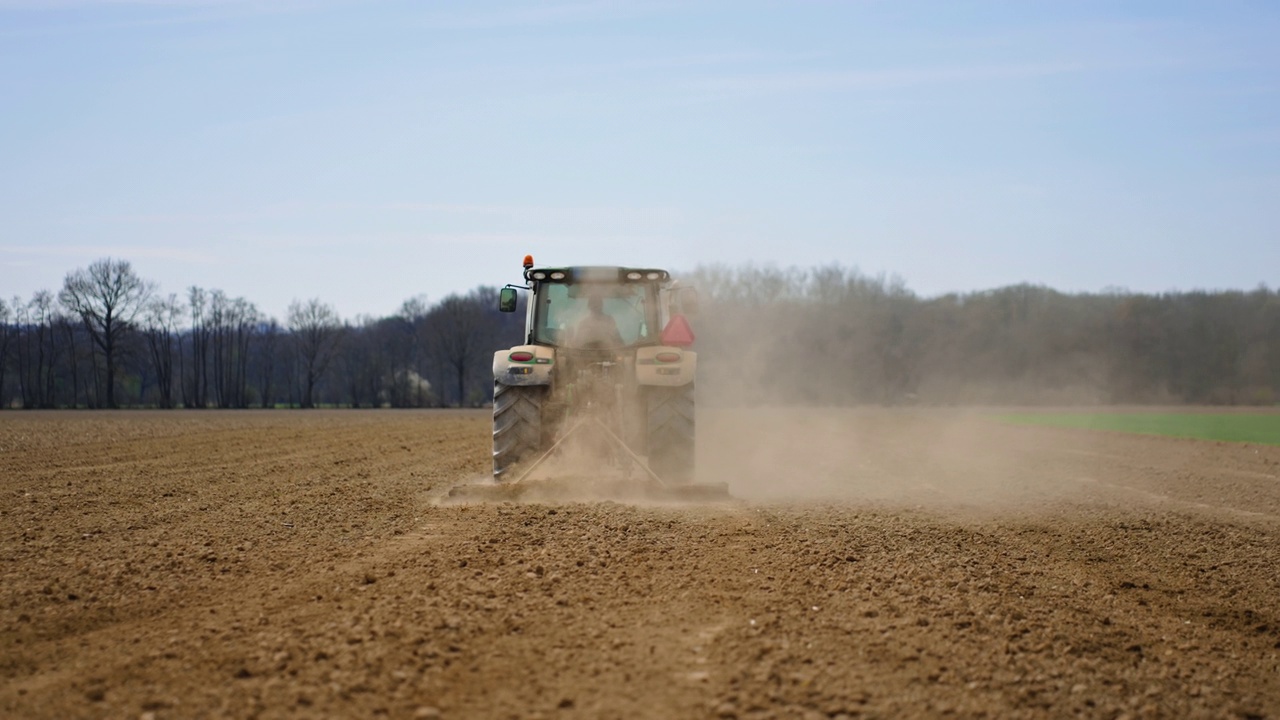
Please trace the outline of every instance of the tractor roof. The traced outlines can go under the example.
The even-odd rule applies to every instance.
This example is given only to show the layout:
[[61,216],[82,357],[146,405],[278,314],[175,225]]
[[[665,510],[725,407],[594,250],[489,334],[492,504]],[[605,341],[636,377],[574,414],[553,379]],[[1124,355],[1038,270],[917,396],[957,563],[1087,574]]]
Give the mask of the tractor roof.
[[539,267],[527,269],[524,274],[526,280],[541,282],[572,283],[611,283],[664,282],[670,280],[670,274],[665,270],[653,268],[638,268],[614,266],[570,266],[568,267]]

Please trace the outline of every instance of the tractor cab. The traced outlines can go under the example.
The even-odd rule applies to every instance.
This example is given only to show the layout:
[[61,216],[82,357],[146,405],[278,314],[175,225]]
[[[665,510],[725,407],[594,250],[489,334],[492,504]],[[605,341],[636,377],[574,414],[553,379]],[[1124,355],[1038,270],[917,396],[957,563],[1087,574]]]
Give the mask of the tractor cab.
[[[499,310],[512,313],[517,307],[517,289],[531,290],[527,311],[525,343],[565,349],[604,348],[626,348],[667,344],[686,346],[692,344],[692,334],[683,316],[694,312],[696,296],[692,288],[679,288],[672,282],[668,272],[660,269],[601,266],[538,268],[527,265],[524,274],[527,286],[506,286],[500,292]],[[665,332],[674,319],[679,333]]]
[[523,277],[527,285],[508,285],[500,290],[499,309],[505,313],[518,310],[518,291],[528,291],[523,344],[494,353],[494,476],[506,480],[517,465],[535,466],[588,418],[587,427],[609,436],[614,451],[608,455],[628,466],[640,462],[647,474],[673,482],[690,482],[693,470],[694,388],[698,355],[689,348],[695,338],[684,315],[695,312],[696,293],[681,286],[663,269],[608,266],[535,267],[531,256],[525,256]]

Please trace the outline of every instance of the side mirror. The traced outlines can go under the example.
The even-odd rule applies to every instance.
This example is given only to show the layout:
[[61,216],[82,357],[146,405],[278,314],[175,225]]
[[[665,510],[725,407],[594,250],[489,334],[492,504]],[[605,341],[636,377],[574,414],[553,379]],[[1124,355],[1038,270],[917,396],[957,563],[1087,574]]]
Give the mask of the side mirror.
[[676,298],[680,313],[688,317],[694,317],[698,314],[699,306],[699,297],[696,288],[690,287],[686,287],[678,289]]
[[500,290],[498,311],[507,313],[516,311],[518,302],[517,292],[516,288],[509,287],[505,287]]

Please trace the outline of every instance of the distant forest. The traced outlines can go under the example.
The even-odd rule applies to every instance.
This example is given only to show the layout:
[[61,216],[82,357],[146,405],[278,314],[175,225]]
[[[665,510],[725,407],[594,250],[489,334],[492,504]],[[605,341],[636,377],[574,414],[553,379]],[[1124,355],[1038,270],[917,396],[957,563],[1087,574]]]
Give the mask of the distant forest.
[[[712,266],[682,275],[681,282],[699,289],[701,310],[693,322],[698,338],[700,396],[714,405],[999,404],[1185,404],[1270,405],[1280,402],[1280,293],[1261,287],[1252,291],[1068,294],[1031,284],[929,298],[917,296],[900,281],[837,266],[803,269]],[[430,302],[408,299],[394,316],[343,319],[320,298],[293,302],[284,321],[263,315],[250,300],[199,287],[165,295],[124,261],[104,259],[69,274],[62,288],[0,302],[0,408],[458,407],[483,405],[492,399],[491,353],[521,342],[524,314],[497,312],[497,288],[483,287]]]

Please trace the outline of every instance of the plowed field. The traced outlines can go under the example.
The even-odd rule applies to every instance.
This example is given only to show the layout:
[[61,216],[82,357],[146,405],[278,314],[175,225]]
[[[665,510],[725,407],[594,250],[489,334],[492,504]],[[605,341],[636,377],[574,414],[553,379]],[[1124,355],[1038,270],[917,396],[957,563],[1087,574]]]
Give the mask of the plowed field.
[[359,411],[0,413],[0,716],[29,718],[366,717],[620,718],[1059,717],[1278,717],[1280,707],[1280,448],[1005,425],[979,414],[910,410],[702,412],[699,477],[729,482],[738,502],[693,507],[602,502],[450,505],[439,501],[452,485],[486,476],[490,423],[485,412]]

